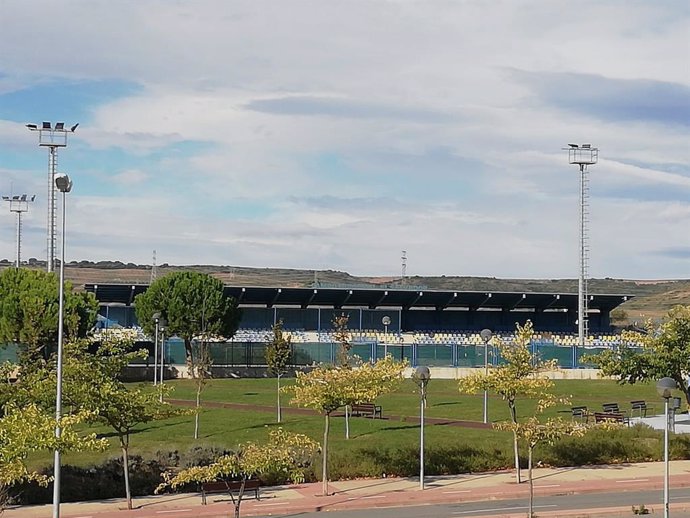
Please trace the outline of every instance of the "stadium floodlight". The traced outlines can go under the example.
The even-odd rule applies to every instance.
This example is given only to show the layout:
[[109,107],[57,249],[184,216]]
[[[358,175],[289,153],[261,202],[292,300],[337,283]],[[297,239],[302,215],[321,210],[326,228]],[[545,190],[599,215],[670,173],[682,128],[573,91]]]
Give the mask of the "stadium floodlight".
[[9,202],[9,211],[17,214],[16,233],[16,256],[15,267],[19,269],[21,262],[21,244],[22,222],[22,212],[28,212],[30,203],[35,201],[35,195],[31,195],[30,199],[26,193],[22,195],[2,196],[3,201]]
[[[59,312],[56,378],[57,378],[56,393],[56,427],[55,434],[58,439],[61,437],[61,429],[60,422],[62,415],[62,382],[63,360],[64,322],[64,275],[65,253],[66,207],[66,194],[70,192],[73,184],[68,175],[64,174],[55,178],[55,186],[62,194],[62,220],[61,243],[61,254],[59,280]],[[53,518],[59,518],[60,514],[60,494],[61,454],[60,450],[56,448],[54,452],[54,476],[53,499]]]
[[584,347],[586,337],[588,333],[588,312],[587,291],[589,248],[588,234],[589,206],[589,187],[588,166],[596,164],[598,160],[598,149],[590,144],[568,144],[568,148],[562,148],[568,151],[570,165],[579,165],[580,175],[580,198],[579,221],[579,266],[578,289],[578,342],[573,351],[573,369],[576,365],[577,359],[577,347]]
[[55,262],[56,238],[56,223],[57,225],[55,183],[58,161],[58,147],[67,147],[67,137],[68,133],[73,133],[78,124],[74,125],[70,130],[65,129],[65,122],[57,122],[53,128],[50,121],[43,121],[40,126],[34,123],[25,124],[29,130],[38,132],[39,136],[39,147],[49,147],[49,177],[48,200],[47,237],[47,269],[50,273],[54,270]]

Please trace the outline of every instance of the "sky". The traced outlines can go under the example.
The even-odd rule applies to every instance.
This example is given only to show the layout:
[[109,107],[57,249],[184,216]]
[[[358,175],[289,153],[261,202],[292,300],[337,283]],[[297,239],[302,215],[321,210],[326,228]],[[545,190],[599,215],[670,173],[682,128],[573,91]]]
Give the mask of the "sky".
[[[400,276],[402,250],[407,254],[407,275],[464,275],[521,278],[576,278],[579,271],[579,169],[568,162],[567,143],[590,143],[600,149],[598,163],[589,168],[589,275],[596,278],[663,279],[690,278],[690,4],[685,0],[493,0],[365,0],[345,2],[281,0],[83,0],[0,0],[0,194],[37,194],[23,220],[22,257],[45,259],[49,154],[24,124],[57,121],[81,124],[59,152],[58,171],[69,174],[75,185],[67,200],[65,260],[106,260],[150,264],[155,249],[157,263],[345,270],[355,275]],[[0,215],[0,258],[15,258],[15,218],[6,202]]]

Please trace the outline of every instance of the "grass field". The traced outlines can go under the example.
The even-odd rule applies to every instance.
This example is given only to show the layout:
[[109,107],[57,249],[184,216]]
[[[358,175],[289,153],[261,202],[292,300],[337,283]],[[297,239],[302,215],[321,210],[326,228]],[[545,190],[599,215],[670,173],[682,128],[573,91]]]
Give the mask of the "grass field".
[[[193,416],[182,416],[138,426],[131,439],[131,453],[150,457],[160,451],[175,450],[182,452],[199,445],[230,448],[248,440],[263,441],[275,425],[276,379],[224,379],[210,381],[203,393],[202,401],[231,402],[270,407],[266,411],[206,408],[202,411],[199,441],[193,440]],[[333,449],[345,458],[355,450],[389,452],[416,448],[420,427],[407,419],[419,414],[419,396],[413,383],[407,379],[398,391],[377,401],[383,408],[384,419],[351,418],[351,440],[344,440],[344,419],[334,418],[331,437]],[[555,381],[558,393],[571,396],[573,405],[585,405],[594,410],[600,410],[603,403],[617,401],[623,408],[628,408],[631,400],[644,399],[661,410],[653,385],[647,384],[621,386],[609,380],[572,381]],[[510,435],[504,432],[442,425],[428,425],[426,429],[427,443],[432,447],[451,448],[461,444],[478,452],[492,450],[500,457],[510,458]],[[431,417],[475,421],[482,420],[482,395],[461,395],[457,389],[457,382],[450,380],[433,380],[429,383],[426,416]],[[298,415],[284,412],[282,426],[287,430],[307,434],[321,443],[324,419],[318,415]],[[112,446],[106,454],[66,454],[64,462],[83,466],[98,462],[105,457],[119,455],[117,440],[107,428],[93,428],[97,433],[109,436]],[[171,396],[175,399],[194,399],[194,382],[187,380],[171,381],[175,389]],[[507,404],[499,398],[491,397],[489,403],[490,421],[500,421],[508,418]],[[522,401],[518,403],[518,414],[529,415],[534,405],[531,401]],[[559,415],[569,419],[569,405],[549,409],[548,415]],[[34,458],[32,464],[50,463],[50,455]],[[284,407],[289,407],[289,394],[282,394]]]

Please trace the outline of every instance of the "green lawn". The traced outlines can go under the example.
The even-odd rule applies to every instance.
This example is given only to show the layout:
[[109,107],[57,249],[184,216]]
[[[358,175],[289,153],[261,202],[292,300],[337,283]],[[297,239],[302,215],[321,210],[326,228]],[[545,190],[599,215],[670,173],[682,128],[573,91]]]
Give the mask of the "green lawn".
[[[202,401],[233,402],[268,406],[268,411],[204,408],[201,417],[201,437],[197,442],[193,438],[193,416],[182,416],[138,426],[131,439],[132,454],[153,455],[158,451],[171,450],[185,451],[197,445],[231,448],[248,440],[263,441],[275,425],[276,379],[219,379],[210,381],[203,392]],[[418,440],[419,426],[406,418],[419,414],[419,398],[414,384],[408,379],[397,392],[381,398],[377,403],[382,405],[384,416],[396,416],[391,419],[378,420],[359,418],[351,419],[351,441],[344,440],[344,420],[338,417],[333,420],[331,439],[333,448],[344,455],[353,450],[389,450],[414,448]],[[616,401],[624,408],[629,408],[630,400],[643,399],[656,404],[654,385],[646,384],[621,386],[610,380],[569,381],[556,381],[557,393],[570,395],[574,405],[586,405],[595,410],[600,410],[602,403]],[[452,380],[431,380],[428,389],[427,416],[463,420],[478,421],[482,419],[483,395],[461,395],[457,389],[457,382]],[[443,447],[463,444],[478,450],[496,448],[506,452],[509,458],[510,434],[495,431],[435,425],[426,427],[427,444]],[[296,415],[285,412],[282,426],[291,431],[304,433],[321,442],[323,430],[323,417],[316,415],[312,416]],[[112,446],[106,454],[65,454],[65,462],[77,465],[89,465],[107,456],[120,455],[116,437],[110,437]],[[177,399],[193,399],[195,392],[194,382],[188,380],[171,381],[175,389],[171,397]],[[499,398],[491,396],[489,404],[490,420],[495,421],[508,419],[507,405]],[[518,408],[519,415],[528,415],[535,404],[528,401],[519,401]],[[569,406],[551,408],[549,414],[569,418]],[[34,463],[41,464],[50,462],[50,455],[43,455],[34,459]],[[110,434],[108,429],[101,427],[92,429],[100,434]],[[289,406],[289,394],[282,394],[284,406]]]

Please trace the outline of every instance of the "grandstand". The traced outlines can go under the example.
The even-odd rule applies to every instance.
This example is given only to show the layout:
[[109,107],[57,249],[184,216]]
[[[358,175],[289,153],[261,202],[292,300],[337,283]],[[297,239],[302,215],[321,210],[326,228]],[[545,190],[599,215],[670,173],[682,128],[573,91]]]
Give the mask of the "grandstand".
[[[388,353],[400,358],[407,358],[413,366],[422,363],[432,366],[465,367],[483,365],[484,345],[478,331],[487,327],[504,340],[511,341],[516,324],[531,320],[537,332],[532,344],[533,350],[545,359],[557,359],[563,368],[582,367],[577,339],[577,295],[565,293],[530,293],[455,291],[408,289],[380,289],[365,287],[325,287],[313,288],[225,286],[226,295],[234,297],[244,311],[240,327],[231,342],[212,345],[215,365],[265,366],[264,347],[274,323],[283,319],[285,332],[291,337],[293,346],[293,365],[297,366],[335,360],[337,350],[331,322],[334,316],[343,312],[348,314],[354,353],[366,360],[378,358]],[[133,299],[149,287],[143,284],[86,284],[85,289],[93,293],[99,301],[103,322],[114,322],[123,327],[137,327]],[[612,333],[609,312],[632,297],[628,295],[590,294],[588,304],[591,335],[586,341],[586,353],[617,345],[619,337]],[[184,364],[184,353],[180,340],[167,340],[166,357],[171,364]],[[390,324],[384,326],[383,317],[390,318]],[[493,362],[500,362],[500,358],[493,356]]]

